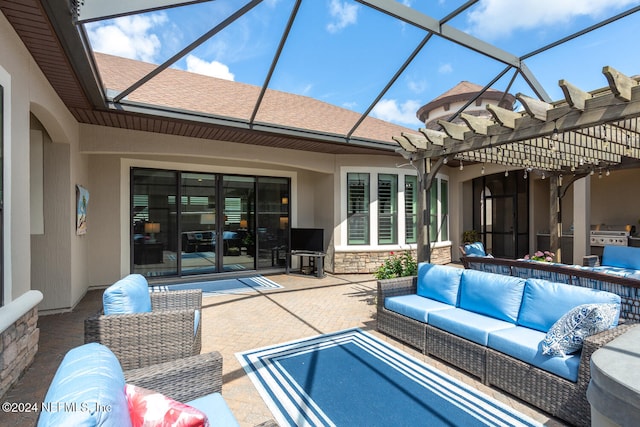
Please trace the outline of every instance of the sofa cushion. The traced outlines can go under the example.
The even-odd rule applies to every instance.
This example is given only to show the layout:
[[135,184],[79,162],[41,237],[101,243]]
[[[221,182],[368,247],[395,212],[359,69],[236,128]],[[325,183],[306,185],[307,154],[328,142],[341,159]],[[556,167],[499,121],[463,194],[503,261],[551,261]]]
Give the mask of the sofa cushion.
[[43,406],[49,409],[41,411],[37,426],[83,426],[124,427],[131,426],[130,418],[125,391],[125,379],[120,365],[116,357],[106,346],[96,343],[90,343],[75,348],[67,352],[56,372],[44,400]]
[[209,423],[207,417],[202,411],[184,403],[178,402],[158,392],[150,390],[130,384],[126,384],[125,389],[132,425],[135,427],[139,426],[188,427],[208,427]]
[[103,309],[105,315],[118,314],[128,314],[150,312],[152,309],[148,283],[144,276],[137,274],[131,274],[118,281],[105,290],[103,297]]
[[482,257],[487,256],[484,246],[482,242],[475,242],[473,243],[469,243],[464,245],[464,249],[466,257],[467,256],[478,256]]
[[239,425],[233,414],[224,400],[220,393],[214,393],[196,399],[191,401],[187,402],[188,405],[198,409],[204,413],[205,413],[210,422],[211,426],[224,427],[239,427]]
[[619,315],[619,307],[614,304],[584,304],[573,308],[559,319],[548,331],[542,343],[542,350],[544,355],[553,356],[559,356],[563,357],[567,354],[573,353],[581,349],[585,338],[611,328],[614,321]]
[[640,269],[635,269],[604,265],[589,267],[581,267],[584,269],[600,273],[622,277],[626,277],[636,279],[640,279]]
[[420,263],[418,267],[417,290],[418,295],[448,304],[452,305],[456,305],[458,300],[458,294],[460,283],[460,278],[464,270],[460,268],[424,263]]
[[608,266],[617,267],[636,270],[640,270],[640,248],[628,246],[605,246],[603,252],[601,264],[603,266]]
[[[535,329],[546,333],[553,325],[559,319],[570,310],[578,305],[594,303],[603,303],[616,304],[619,308],[621,300],[619,296],[609,292],[552,282],[540,279],[527,279],[525,287],[521,309],[518,318],[518,325]],[[613,326],[617,325],[618,318],[616,317]]]
[[386,309],[408,317],[421,322],[427,323],[428,319],[429,313],[433,311],[454,308],[454,306],[413,294],[385,298],[384,305]]
[[471,311],[514,323],[516,322],[520,308],[524,285],[524,279],[473,270],[464,270],[461,281],[460,290],[459,307]]
[[444,310],[434,311],[429,314],[429,324],[450,333],[482,345],[487,345],[488,336],[490,332],[506,328],[515,328],[515,324],[459,308],[453,308],[448,310]]
[[513,357],[524,362],[557,375],[570,381],[576,382],[577,380],[581,354],[577,353],[563,357],[550,357],[542,355],[541,341],[545,337],[545,333],[532,329],[519,326],[513,328],[498,330],[490,333],[488,341],[488,347]]

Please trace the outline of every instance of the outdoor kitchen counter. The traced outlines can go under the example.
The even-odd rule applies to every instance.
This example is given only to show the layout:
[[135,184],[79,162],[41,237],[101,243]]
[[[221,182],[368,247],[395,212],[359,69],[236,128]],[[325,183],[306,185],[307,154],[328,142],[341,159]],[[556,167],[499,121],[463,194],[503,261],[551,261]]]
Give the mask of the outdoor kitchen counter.
[[640,426],[640,324],[594,352],[591,358],[591,380],[587,392],[587,397],[591,407],[592,427],[599,426]]

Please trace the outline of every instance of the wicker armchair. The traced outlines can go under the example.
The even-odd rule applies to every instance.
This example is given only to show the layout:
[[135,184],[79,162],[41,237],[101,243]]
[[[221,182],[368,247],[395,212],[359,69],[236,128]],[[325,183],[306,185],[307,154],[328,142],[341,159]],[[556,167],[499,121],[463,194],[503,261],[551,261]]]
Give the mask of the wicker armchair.
[[116,354],[124,371],[176,360],[199,354],[201,349],[201,317],[202,294],[201,290],[154,292],[150,294],[152,311],[146,313],[105,315],[100,313],[85,320],[85,343],[97,342],[107,346]]
[[127,383],[158,392],[180,402],[187,402],[209,394],[222,392],[222,357],[219,352],[214,351],[171,361],[130,370],[124,370],[125,379]]

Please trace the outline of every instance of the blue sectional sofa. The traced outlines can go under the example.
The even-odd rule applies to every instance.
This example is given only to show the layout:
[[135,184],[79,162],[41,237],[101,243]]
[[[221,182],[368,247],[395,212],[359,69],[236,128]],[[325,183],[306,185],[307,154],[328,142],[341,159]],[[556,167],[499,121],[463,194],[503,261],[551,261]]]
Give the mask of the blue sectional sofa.
[[[627,327],[618,325],[620,297],[612,293],[538,279],[528,279],[454,267],[420,263],[417,277],[382,280],[378,282],[377,317],[377,329],[417,348],[424,353],[443,360],[476,376],[486,384],[496,386],[551,414],[577,425],[590,425],[590,408],[586,398],[586,389],[590,378],[589,357],[595,349],[622,333]],[[585,333],[582,329],[567,325],[566,318],[577,320],[581,326],[596,324],[605,331],[586,337],[581,350],[562,356],[562,346],[578,344]],[[545,355],[542,351],[559,348],[559,356]]]

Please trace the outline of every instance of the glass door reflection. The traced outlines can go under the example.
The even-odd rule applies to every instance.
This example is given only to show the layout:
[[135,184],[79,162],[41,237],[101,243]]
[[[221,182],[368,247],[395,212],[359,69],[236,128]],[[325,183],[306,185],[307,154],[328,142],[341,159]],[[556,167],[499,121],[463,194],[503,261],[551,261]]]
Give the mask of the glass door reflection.
[[255,241],[255,177],[223,176],[223,210],[224,214],[222,236],[223,247],[222,252],[222,263],[224,271],[230,271],[251,270],[255,269],[255,254],[256,250]]
[[180,235],[181,243],[181,273],[184,275],[213,273],[217,272],[216,245],[216,175],[200,173],[181,173],[181,202],[180,219],[181,231]]
[[177,226],[175,214],[176,210],[175,202],[177,189],[176,184],[176,172],[170,171],[142,169],[137,169],[132,172],[132,197],[131,201],[132,211],[132,272],[150,276],[176,275],[178,270],[176,257],[177,245],[174,238]]
[[274,177],[258,177],[258,213],[257,220],[258,254],[258,269],[264,269],[279,267],[285,267],[286,258],[289,245],[289,179]]

